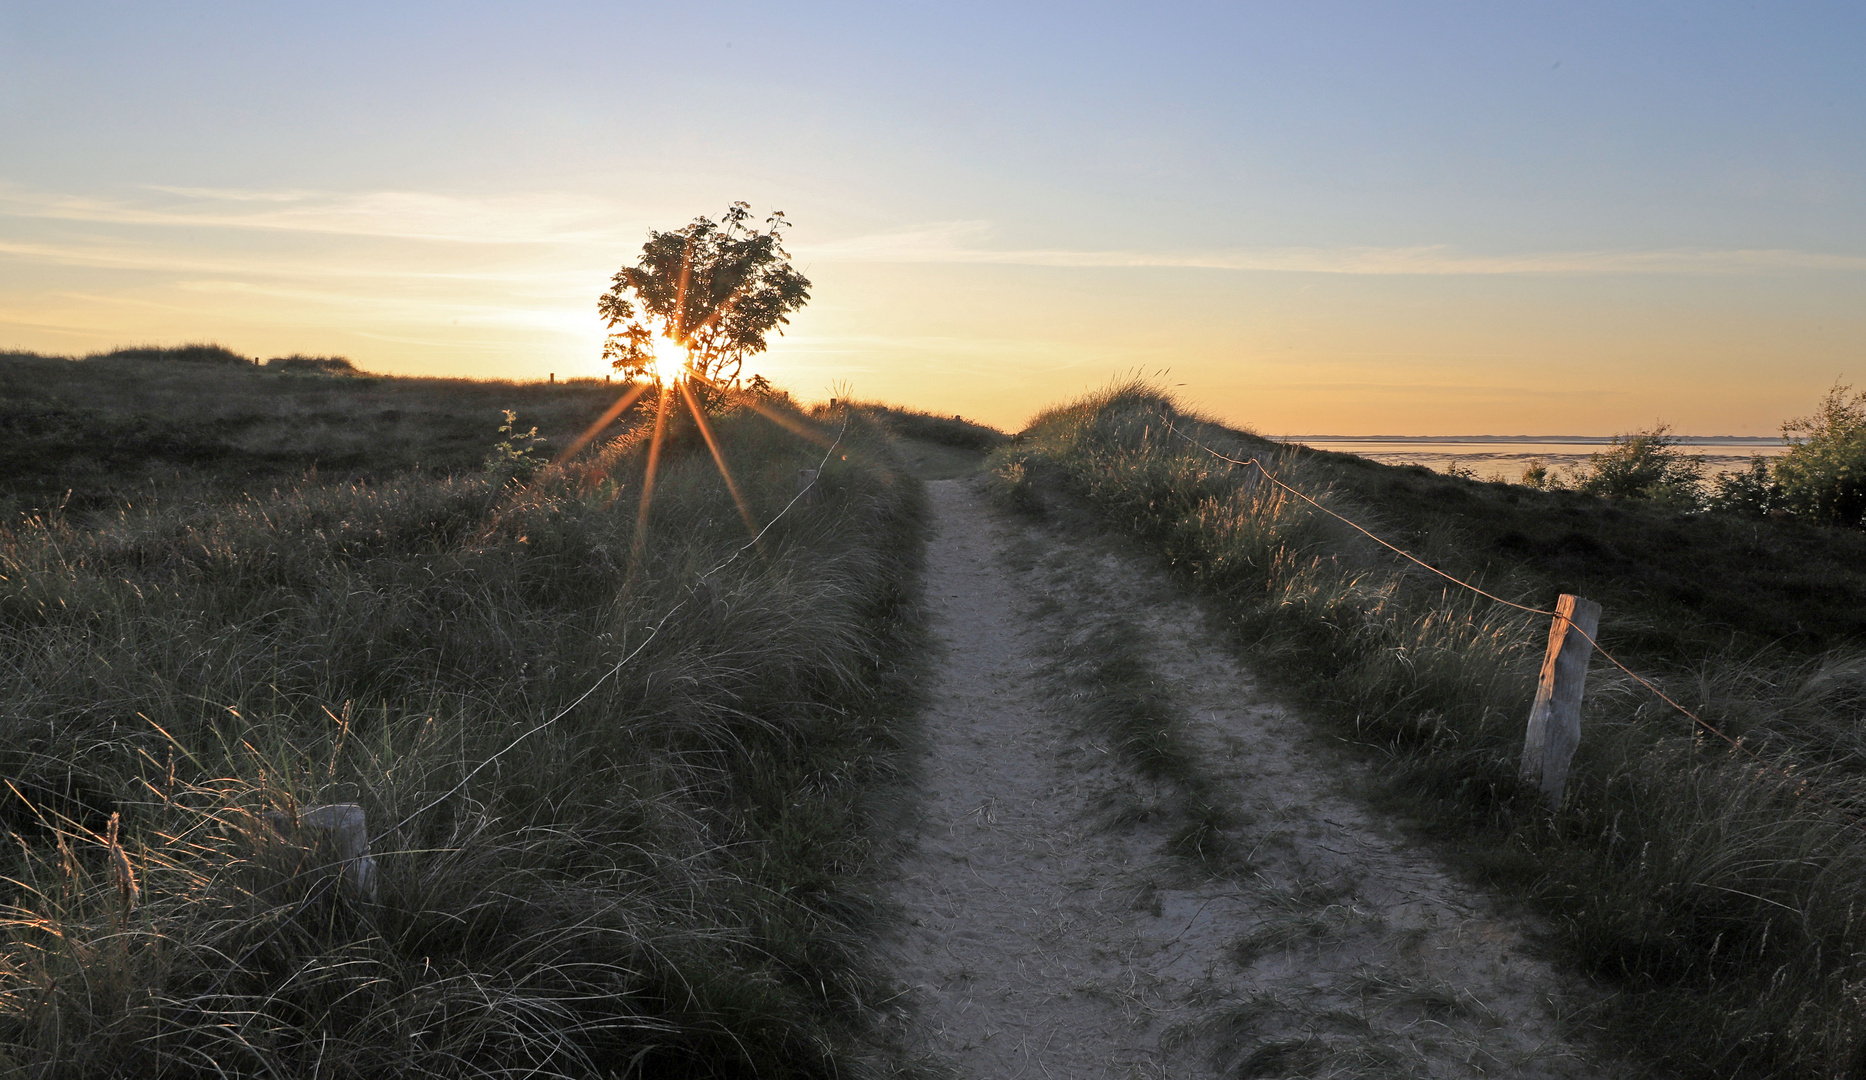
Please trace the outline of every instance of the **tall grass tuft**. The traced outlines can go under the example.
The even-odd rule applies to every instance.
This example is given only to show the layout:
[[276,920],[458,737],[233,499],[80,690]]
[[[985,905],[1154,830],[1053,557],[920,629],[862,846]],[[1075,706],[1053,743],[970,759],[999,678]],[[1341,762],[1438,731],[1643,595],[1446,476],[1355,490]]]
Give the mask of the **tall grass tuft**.
[[[1862,660],[1844,650],[1798,661],[1777,651],[1737,649],[1652,671],[1668,691],[1762,759],[1735,751],[1597,660],[1591,677],[1584,737],[1564,807],[1550,816],[1515,773],[1548,620],[1492,603],[1404,563],[1337,521],[1178,436],[1178,431],[1238,458],[1255,458],[1323,504],[1380,532],[1379,506],[1348,498],[1315,457],[1201,420],[1145,385],[1126,385],[1042,415],[993,464],[1009,496],[1028,504],[1061,497],[1089,504],[1107,523],[1146,540],[1179,575],[1219,600],[1241,645],[1333,722],[1388,754],[1393,791],[1455,835],[1475,871],[1536,901],[1550,914],[1571,961],[1621,993],[1621,1031],[1649,1053],[1688,1072],[1719,1076],[1824,1077],[1866,1075],[1866,912],[1857,892],[1866,875],[1866,792],[1859,742]],[[1538,608],[1553,604],[1525,577],[1494,567],[1473,570],[1484,589]],[[1610,650],[1642,630],[1604,622],[1602,642]],[[1432,537],[1412,545],[1437,558]]]
[[[36,1076],[862,1077],[899,1074],[889,978],[869,949],[882,913],[877,890],[910,741],[918,618],[919,487],[877,465],[876,435],[856,424],[823,469],[824,498],[796,505],[754,547],[704,448],[665,453],[643,544],[634,535],[643,440],[627,433],[574,469],[541,473],[528,488],[493,473],[400,474],[374,483],[301,481],[240,497],[156,496],[103,515],[38,514],[0,528],[0,814],[8,833],[0,881],[0,1071]],[[738,411],[713,423],[757,521],[776,519],[823,448]],[[293,827],[308,806],[359,803],[372,831],[374,895],[358,890],[314,832]]]

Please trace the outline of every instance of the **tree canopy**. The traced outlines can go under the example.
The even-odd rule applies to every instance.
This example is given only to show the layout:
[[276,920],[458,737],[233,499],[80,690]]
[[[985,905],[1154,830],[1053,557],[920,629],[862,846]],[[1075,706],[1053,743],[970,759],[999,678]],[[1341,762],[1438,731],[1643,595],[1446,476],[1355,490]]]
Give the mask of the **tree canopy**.
[[598,301],[598,311],[610,328],[603,355],[625,377],[660,377],[672,374],[656,369],[656,338],[668,340],[684,351],[683,373],[713,384],[738,378],[746,358],[766,350],[766,334],[788,324],[788,315],[808,302],[810,282],[790,265],[781,232],[789,224],[780,210],[767,217],[762,230],[752,225],[750,205],[736,201],[718,222],[702,216],[677,231],[651,231],[637,262],[616,272],[610,288]]

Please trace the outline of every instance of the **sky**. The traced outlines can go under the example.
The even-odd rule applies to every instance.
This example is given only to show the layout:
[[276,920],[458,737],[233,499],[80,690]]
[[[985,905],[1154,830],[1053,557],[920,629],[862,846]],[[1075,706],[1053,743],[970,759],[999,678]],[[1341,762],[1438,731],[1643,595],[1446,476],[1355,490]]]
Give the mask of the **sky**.
[[1019,428],[1038,410],[1140,373],[1195,407],[1266,434],[1610,434],[1665,423],[1690,434],[1771,434],[1838,382],[1866,382],[1866,7],[1855,3],[1108,4],[936,3],[104,3],[0,1],[0,347],[72,355],[128,344],[215,341],[249,355],[338,354],[376,372],[530,379],[602,373],[596,299],[646,237],[742,201],[787,213],[792,260],[813,281],[811,302],[750,366],[803,398],[860,396]]

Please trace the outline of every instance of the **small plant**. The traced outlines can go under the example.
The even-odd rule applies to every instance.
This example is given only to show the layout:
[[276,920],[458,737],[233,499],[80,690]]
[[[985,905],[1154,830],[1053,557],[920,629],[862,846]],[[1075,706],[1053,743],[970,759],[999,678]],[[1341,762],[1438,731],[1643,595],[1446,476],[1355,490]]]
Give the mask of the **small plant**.
[[351,377],[363,374],[348,358],[333,356],[312,356],[301,354],[295,354],[288,356],[271,358],[265,362],[265,370],[289,374],[340,377]]
[[1531,458],[1527,463],[1518,481],[1520,485],[1539,490],[1556,490],[1562,487],[1561,478],[1540,458]]
[[502,438],[494,444],[485,464],[486,470],[508,481],[528,479],[548,463],[540,448],[548,441],[539,436],[535,425],[523,433],[517,432],[517,413],[510,409],[502,410],[504,423],[497,429]]
[[1585,467],[1576,474],[1576,489],[1610,498],[1647,499],[1689,510],[1697,507],[1701,499],[1703,458],[1681,452],[1668,424],[1659,424],[1650,430],[1614,436],[1609,449],[1592,455]]
[[1789,513],[1783,487],[1773,475],[1768,460],[1756,455],[1745,470],[1720,473],[1712,482],[1712,489],[1705,501],[1708,509],[1749,517],[1764,517]]

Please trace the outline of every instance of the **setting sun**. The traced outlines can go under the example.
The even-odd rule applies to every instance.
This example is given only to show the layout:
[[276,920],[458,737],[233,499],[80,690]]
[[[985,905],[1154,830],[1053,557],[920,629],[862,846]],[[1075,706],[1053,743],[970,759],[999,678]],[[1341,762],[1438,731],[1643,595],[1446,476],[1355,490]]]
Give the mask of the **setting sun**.
[[657,382],[669,383],[678,379],[684,370],[687,358],[686,350],[669,336],[658,335],[653,338],[654,364],[654,376]]

